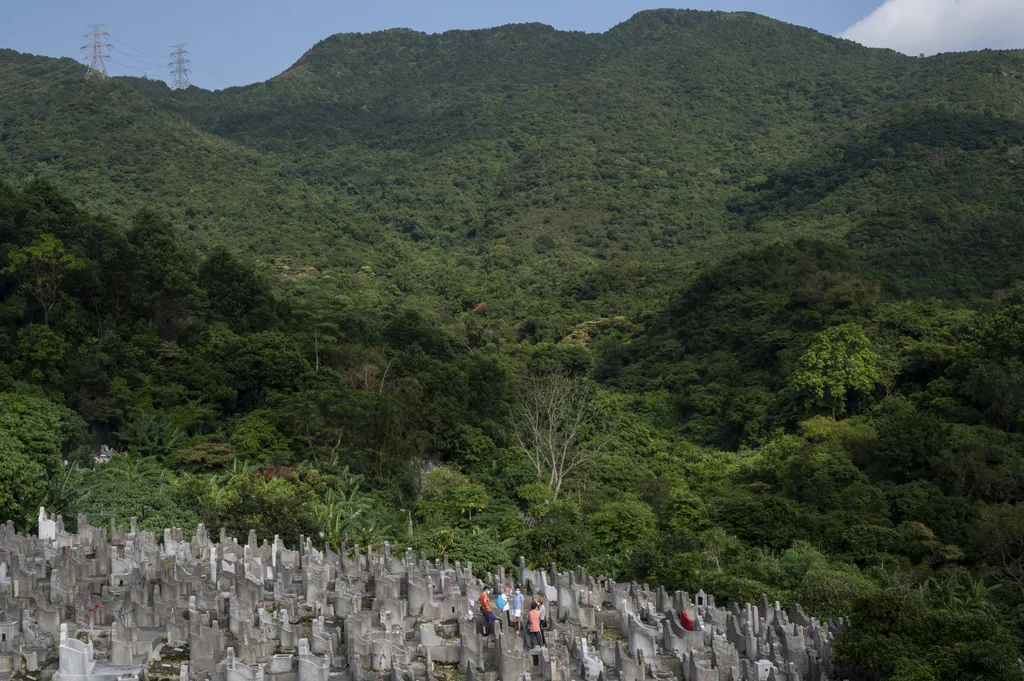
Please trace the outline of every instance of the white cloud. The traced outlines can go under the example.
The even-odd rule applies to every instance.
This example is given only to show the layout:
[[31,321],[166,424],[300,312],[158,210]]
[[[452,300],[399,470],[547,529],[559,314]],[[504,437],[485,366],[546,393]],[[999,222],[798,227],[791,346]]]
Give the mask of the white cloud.
[[888,47],[911,55],[986,48],[1024,48],[1024,0],[885,0],[884,4],[845,32],[844,37],[872,47]]

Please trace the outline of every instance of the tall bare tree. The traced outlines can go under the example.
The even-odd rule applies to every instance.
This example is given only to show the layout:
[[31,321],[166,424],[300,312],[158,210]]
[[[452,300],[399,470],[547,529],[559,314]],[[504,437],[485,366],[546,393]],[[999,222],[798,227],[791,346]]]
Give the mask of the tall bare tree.
[[516,443],[527,455],[534,466],[539,484],[547,484],[556,499],[569,477],[608,444],[612,436],[611,424],[603,419],[594,399],[593,385],[588,379],[559,375],[528,378],[512,415],[513,436]]
[[8,252],[9,266],[1,271],[5,274],[12,274],[17,277],[25,290],[40,303],[44,317],[44,325],[49,326],[49,319],[56,307],[69,298],[61,289],[61,285],[66,276],[70,273],[84,268],[84,263],[65,251],[62,242],[50,233],[42,235],[25,247]]

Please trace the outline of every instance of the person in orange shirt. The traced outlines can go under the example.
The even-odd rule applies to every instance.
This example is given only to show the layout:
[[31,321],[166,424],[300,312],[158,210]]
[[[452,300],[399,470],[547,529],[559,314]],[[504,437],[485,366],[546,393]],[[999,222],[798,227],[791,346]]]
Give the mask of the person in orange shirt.
[[540,621],[540,612],[537,603],[535,602],[531,604],[531,609],[528,615],[529,630],[531,647],[542,647],[542,639]]
[[489,595],[490,587],[485,586],[482,591],[479,600],[483,622],[483,632],[485,636],[493,632],[491,628],[492,623],[497,621],[498,617],[494,614],[492,605],[489,599]]

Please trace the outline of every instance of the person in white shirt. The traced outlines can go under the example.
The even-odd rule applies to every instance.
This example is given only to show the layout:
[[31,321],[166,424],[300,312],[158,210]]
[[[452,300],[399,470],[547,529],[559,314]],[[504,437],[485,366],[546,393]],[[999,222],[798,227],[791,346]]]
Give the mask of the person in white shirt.
[[539,603],[540,625],[540,632],[542,645],[546,645],[545,629],[548,627],[547,615],[548,617],[548,609],[545,598],[542,597],[538,599]]

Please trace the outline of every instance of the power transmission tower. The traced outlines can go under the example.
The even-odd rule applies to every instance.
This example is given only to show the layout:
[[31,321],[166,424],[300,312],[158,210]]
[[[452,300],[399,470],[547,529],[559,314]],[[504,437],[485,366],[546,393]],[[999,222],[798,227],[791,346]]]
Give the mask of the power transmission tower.
[[81,50],[86,51],[88,64],[87,79],[102,79],[108,76],[105,61],[110,56],[105,53],[106,49],[112,48],[111,44],[103,41],[110,36],[107,32],[101,30],[103,26],[102,24],[95,24],[90,26],[91,31],[82,37],[90,41],[89,44],[82,46]]
[[171,89],[183,89],[189,87],[190,83],[189,76],[190,70],[187,66],[192,63],[187,57],[189,53],[184,49],[185,44],[171,46],[175,48],[170,56],[175,60],[167,64],[171,69],[171,76],[172,80],[171,85]]

